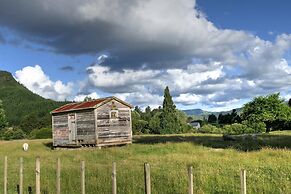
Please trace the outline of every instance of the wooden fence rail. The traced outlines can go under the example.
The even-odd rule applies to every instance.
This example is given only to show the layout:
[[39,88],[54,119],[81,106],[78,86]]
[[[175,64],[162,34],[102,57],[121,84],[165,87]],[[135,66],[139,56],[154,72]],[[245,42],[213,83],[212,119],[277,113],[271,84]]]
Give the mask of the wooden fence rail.
[[[144,163],[144,190],[145,194],[151,194],[151,182],[150,163]],[[41,194],[41,186],[40,182],[41,174],[40,168],[41,166],[40,161],[40,157],[36,157],[35,164],[35,194]],[[60,158],[57,158],[56,165],[56,194],[61,194],[61,162]],[[23,159],[21,156],[19,163],[19,185],[17,185],[17,190],[18,194],[23,194],[23,163]],[[240,174],[240,194],[246,194],[247,192],[246,173],[246,169],[241,169]],[[188,166],[188,194],[194,194],[193,166]],[[8,171],[7,173],[8,165],[8,159],[6,155],[4,158],[4,173],[3,182],[4,194],[7,194],[8,188]],[[112,180],[112,194],[117,194],[117,183],[116,164],[114,161],[112,164],[112,172],[111,176]],[[81,179],[81,193],[84,194],[86,193],[85,184],[85,161],[81,161],[80,175]],[[28,194],[32,194],[32,187],[28,186]]]

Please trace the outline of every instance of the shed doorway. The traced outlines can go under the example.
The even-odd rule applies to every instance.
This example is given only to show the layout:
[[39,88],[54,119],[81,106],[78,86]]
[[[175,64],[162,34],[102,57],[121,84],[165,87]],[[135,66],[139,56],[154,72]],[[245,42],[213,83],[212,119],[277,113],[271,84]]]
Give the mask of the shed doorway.
[[69,134],[69,142],[71,143],[75,143],[76,141],[76,114],[69,114],[68,117]]

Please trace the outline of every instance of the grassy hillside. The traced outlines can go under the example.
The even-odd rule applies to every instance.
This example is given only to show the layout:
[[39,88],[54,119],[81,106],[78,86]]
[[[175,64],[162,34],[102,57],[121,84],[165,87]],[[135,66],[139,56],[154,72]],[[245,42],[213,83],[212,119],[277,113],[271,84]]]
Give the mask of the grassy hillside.
[[3,105],[10,125],[19,125],[23,118],[31,114],[35,114],[37,118],[43,122],[48,125],[50,124],[50,117],[49,112],[59,106],[63,105],[66,102],[56,102],[52,100],[45,99],[38,95],[33,93],[26,88],[22,85],[17,82],[9,72],[0,71],[0,98],[3,102]]
[[[103,193],[111,193],[111,165],[114,160],[117,164],[117,193],[124,194],[130,193],[135,194],[144,193],[143,162],[149,162],[151,166],[152,188],[152,193],[170,194],[177,193],[187,193],[187,166],[192,164],[194,176],[194,192],[199,194],[208,193],[239,193],[240,185],[239,170],[244,167],[247,171],[247,185],[248,193],[291,193],[291,168],[290,164],[291,158],[291,135],[290,131],[262,135],[255,141],[227,142],[223,141],[220,135],[202,134],[197,134],[162,136],[136,136],[133,145],[98,149],[92,148],[86,148],[75,150],[50,150],[51,140],[16,141],[0,142],[0,157],[2,162],[4,156],[8,155],[8,183],[9,193],[14,193],[18,182],[18,171],[19,157],[24,157],[24,185],[27,191],[28,185],[34,188],[35,156],[41,156],[41,178],[42,190],[48,193],[55,193],[55,177],[56,159],[60,156],[62,165],[61,180],[62,193],[80,193],[80,161],[86,160],[86,189],[88,194]],[[31,150],[24,152],[21,148],[24,142],[28,142]],[[3,168],[0,168],[0,175],[3,175]],[[0,191],[3,191],[3,184],[0,184]],[[3,183],[3,176],[0,176],[0,182]],[[246,149],[250,151],[241,151]]]

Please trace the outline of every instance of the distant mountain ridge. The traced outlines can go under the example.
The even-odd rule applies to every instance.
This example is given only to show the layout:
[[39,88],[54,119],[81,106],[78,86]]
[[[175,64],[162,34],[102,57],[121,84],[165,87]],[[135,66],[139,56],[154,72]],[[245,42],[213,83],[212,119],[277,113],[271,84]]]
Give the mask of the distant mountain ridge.
[[[232,110],[226,111],[215,112],[202,110],[203,109],[190,109],[186,110],[181,110],[189,116],[203,117],[207,116],[206,117],[211,114],[213,114],[217,116],[220,114],[227,114],[232,112]],[[242,110],[242,108],[236,108],[236,111],[240,114]]]
[[32,92],[25,87],[21,84],[16,81],[12,75],[12,74],[6,71],[0,71],[0,100],[2,101],[3,105],[8,121],[11,126],[16,126],[20,125],[22,120],[26,117],[33,114],[42,122],[46,125],[50,125],[50,111],[69,102],[57,102],[52,100],[46,99]]

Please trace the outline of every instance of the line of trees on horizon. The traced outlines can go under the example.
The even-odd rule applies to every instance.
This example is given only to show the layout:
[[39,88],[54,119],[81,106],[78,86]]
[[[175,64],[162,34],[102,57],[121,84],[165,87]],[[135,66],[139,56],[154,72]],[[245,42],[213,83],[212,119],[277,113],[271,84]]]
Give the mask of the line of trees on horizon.
[[[191,117],[187,116],[184,112],[177,110],[172,100],[168,87],[165,88],[163,106],[152,110],[149,106],[143,112],[137,105],[132,113],[133,129],[134,134],[145,134],[149,133],[156,134],[166,134],[177,133],[194,132],[217,133],[232,134],[255,133],[269,132],[275,130],[291,130],[291,98],[287,103],[281,98],[279,93],[254,98],[252,101],[244,105],[240,114],[238,113],[236,109],[233,109],[231,113],[215,115],[213,114],[208,115],[208,119],[196,120]],[[200,123],[202,126],[201,130],[193,128],[188,124],[193,120]]]
[[[143,112],[137,105],[132,112],[132,128],[134,134],[170,134],[196,132],[219,133],[234,134],[269,132],[275,130],[291,130],[291,98],[287,103],[281,98],[279,93],[257,97],[248,103],[244,105],[240,114],[234,109],[231,113],[216,115],[212,114],[208,116],[208,119],[200,120],[202,127],[201,129],[193,128],[189,123],[194,119],[187,116],[184,112],[177,109],[172,99],[169,88],[167,86],[164,90],[164,96],[163,105],[153,110],[148,106]],[[5,139],[19,139],[27,137],[32,138],[47,138],[51,137],[51,126],[46,126],[35,116],[29,116],[18,127],[9,127],[1,99],[0,99],[0,138]]]

